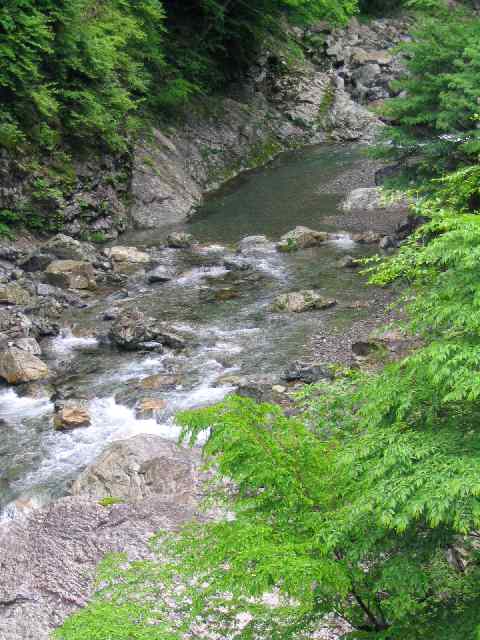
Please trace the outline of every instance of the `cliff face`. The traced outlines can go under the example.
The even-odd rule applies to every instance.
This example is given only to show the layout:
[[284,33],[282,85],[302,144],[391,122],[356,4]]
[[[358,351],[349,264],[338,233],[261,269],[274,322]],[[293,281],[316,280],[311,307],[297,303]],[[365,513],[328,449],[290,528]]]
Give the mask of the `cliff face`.
[[294,30],[293,35],[302,54],[293,62],[283,53],[265,52],[241,84],[230,88],[228,95],[198,101],[180,123],[157,128],[129,154],[122,157],[95,156],[66,161],[61,153],[41,161],[0,155],[0,210],[22,213],[35,221],[41,231],[61,229],[70,235],[83,238],[114,237],[128,228],[166,225],[180,221],[193,212],[205,194],[245,169],[261,165],[283,150],[328,141],[371,141],[381,123],[368,106],[392,95],[391,80],[401,72],[401,59],[387,50],[404,38],[408,24],[405,20],[377,20],[366,26],[353,20],[347,29],[332,31],[321,22],[307,31]]

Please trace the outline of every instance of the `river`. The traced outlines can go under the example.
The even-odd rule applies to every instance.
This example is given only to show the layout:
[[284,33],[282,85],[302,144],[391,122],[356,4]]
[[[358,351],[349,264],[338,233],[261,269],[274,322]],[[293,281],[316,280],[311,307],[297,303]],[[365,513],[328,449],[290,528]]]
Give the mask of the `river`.
[[[51,368],[62,371],[60,386],[64,394],[88,399],[92,426],[60,434],[52,428],[53,404],[49,399],[20,397],[14,389],[0,389],[0,418],[8,427],[3,430],[0,446],[2,465],[0,481],[0,504],[4,517],[14,517],[23,506],[40,506],[55,497],[67,494],[72,479],[112,441],[141,433],[155,433],[172,439],[179,435],[174,416],[177,411],[219,401],[235,388],[235,376],[280,376],[290,361],[314,356],[313,338],[323,332],[346,325],[368,313],[362,306],[376,295],[356,270],[341,268],[338,262],[348,254],[357,257],[372,251],[364,246],[355,244],[344,230],[345,221],[337,206],[346,192],[342,174],[354,169],[360,173],[357,186],[367,186],[360,172],[365,162],[361,150],[351,147],[324,147],[283,155],[265,168],[242,175],[209,199],[186,228],[201,244],[193,251],[164,249],[161,244],[169,230],[129,233],[117,243],[154,249],[158,263],[174,268],[179,275],[169,283],[148,285],[143,274],[130,277],[127,287],[106,292],[85,309],[66,316],[64,333],[42,345]],[[188,345],[186,351],[161,353],[120,352],[101,337],[108,333],[108,323],[102,319],[106,311],[114,308],[125,309],[136,308],[173,323],[186,337]],[[336,233],[336,237],[322,246],[290,254],[277,253],[273,243],[251,244],[244,257],[253,267],[248,271],[226,270],[223,258],[235,256],[235,243],[247,236],[262,234],[274,240],[298,224]],[[276,313],[271,310],[272,299],[280,293],[312,288],[340,302],[331,310],[294,314]],[[157,419],[139,419],[135,413],[139,381],[157,372],[172,375],[176,381],[172,388],[143,394],[165,400],[165,408]]]

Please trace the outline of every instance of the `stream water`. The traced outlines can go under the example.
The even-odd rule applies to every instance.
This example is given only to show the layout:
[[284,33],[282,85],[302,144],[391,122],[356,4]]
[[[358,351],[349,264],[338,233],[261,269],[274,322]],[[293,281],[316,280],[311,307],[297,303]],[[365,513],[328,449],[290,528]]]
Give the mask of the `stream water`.
[[[54,431],[52,424],[53,406],[49,400],[21,397],[11,388],[0,389],[0,419],[5,422],[0,443],[0,506],[5,517],[14,517],[24,506],[33,507],[67,493],[70,481],[112,441],[142,433],[153,433],[174,439],[179,433],[173,417],[178,410],[217,402],[233,389],[232,375],[280,375],[290,361],[312,355],[312,338],[320,329],[346,325],[366,311],[352,312],[347,303],[367,300],[374,295],[357,271],[339,268],[339,260],[347,254],[361,256],[367,251],[342,232],[342,218],[337,206],[344,194],[333,187],[339,174],[365,161],[356,148],[322,147],[283,156],[267,167],[244,175],[210,198],[187,228],[202,244],[194,251],[160,249],[163,238],[171,229],[134,233],[121,238],[118,243],[154,248],[157,262],[175,268],[179,276],[165,284],[148,285],[143,274],[131,277],[127,288],[106,294],[85,309],[65,318],[64,334],[42,345],[50,366],[61,371],[61,388],[88,400],[93,425],[66,433]],[[103,319],[104,312],[114,307],[122,310],[134,308],[171,323],[187,337],[186,351],[158,353],[120,352],[98,336],[107,334],[109,326]],[[272,243],[252,244],[244,256],[254,268],[250,271],[228,271],[223,264],[224,257],[235,256],[235,243],[245,236],[264,234],[274,240],[298,224],[338,232],[336,239],[319,247],[290,254],[279,254]],[[331,310],[294,314],[271,312],[271,301],[279,293],[312,287],[329,297],[337,298],[340,304]],[[166,401],[164,412],[155,419],[137,419],[134,406],[139,397],[155,397]],[[139,392],[139,381],[157,372],[174,375],[178,381],[171,390]],[[228,290],[234,297],[219,302]]]

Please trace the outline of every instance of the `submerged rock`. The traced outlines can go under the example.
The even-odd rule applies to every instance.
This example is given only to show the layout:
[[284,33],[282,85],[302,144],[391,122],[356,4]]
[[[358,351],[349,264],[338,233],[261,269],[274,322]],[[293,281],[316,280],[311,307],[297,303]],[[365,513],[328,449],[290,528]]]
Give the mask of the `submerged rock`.
[[186,249],[190,248],[195,244],[195,240],[193,236],[185,232],[175,232],[168,235],[166,242],[168,247],[178,249]]
[[147,419],[154,418],[166,408],[167,404],[165,400],[154,398],[144,398],[138,402],[135,408],[135,414],[138,419]]
[[312,310],[317,310],[328,309],[336,304],[336,300],[323,297],[314,290],[301,290],[303,291],[293,292],[281,295],[276,298],[273,303],[273,309],[277,311],[284,311],[297,313]]
[[175,276],[174,270],[168,267],[160,265],[151,271],[146,275],[147,281],[152,284],[157,283],[163,283],[172,280]]
[[46,270],[45,274],[48,282],[54,286],[57,286],[63,289],[70,289],[89,290],[96,289],[95,271],[91,263],[83,261],[67,260],[58,260],[51,263]]
[[361,188],[351,191],[341,205],[341,207],[344,211],[349,212],[358,210],[362,211],[385,210],[407,210],[411,202],[405,197],[400,195],[396,198],[386,197],[381,188],[377,187],[371,187],[367,188]]
[[175,442],[150,435],[141,435],[128,440],[115,442],[109,446],[96,462],[88,467],[73,484],[72,489],[73,494],[98,499],[110,496],[134,501],[153,496],[161,496],[168,500],[180,505],[192,504],[195,499],[195,489],[199,480],[198,468],[199,456],[197,451],[179,447]]
[[282,252],[288,252],[317,246],[328,240],[329,234],[325,232],[316,231],[303,226],[297,226],[296,228],[283,235],[277,245],[277,249]]
[[49,370],[46,364],[35,355],[15,346],[9,346],[0,353],[0,377],[10,384],[17,384],[35,381],[47,378],[49,374]]

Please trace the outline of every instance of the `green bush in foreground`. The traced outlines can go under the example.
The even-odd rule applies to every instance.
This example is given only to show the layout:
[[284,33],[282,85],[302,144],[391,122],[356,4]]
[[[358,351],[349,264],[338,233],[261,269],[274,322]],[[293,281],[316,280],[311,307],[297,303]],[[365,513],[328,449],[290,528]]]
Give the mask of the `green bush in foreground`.
[[[62,640],[89,638],[108,640],[181,638],[183,633],[204,624],[222,637],[270,639],[304,638],[321,623],[326,614],[333,613],[353,626],[346,637],[382,640],[477,640],[480,632],[480,325],[480,219],[471,208],[471,197],[480,187],[480,171],[475,167],[459,172],[440,185],[437,195],[419,205],[420,212],[432,219],[374,275],[379,284],[405,278],[410,284],[406,300],[409,318],[406,326],[424,342],[416,352],[374,376],[357,375],[304,394],[309,410],[299,418],[286,418],[277,406],[259,405],[245,398],[230,398],[217,406],[181,414],[183,437],[193,443],[204,429],[211,428],[204,455],[216,477],[215,497],[232,515],[223,521],[187,526],[178,537],[163,535],[152,543],[164,560],[126,565],[124,558],[109,558],[100,571],[100,590],[91,606],[71,618],[55,635]],[[272,607],[261,598],[267,593],[277,594],[277,604]],[[124,628],[109,629],[116,619],[127,619]],[[183,623],[170,618],[174,609]],[[239,613],[248,614],[239,625]]]

